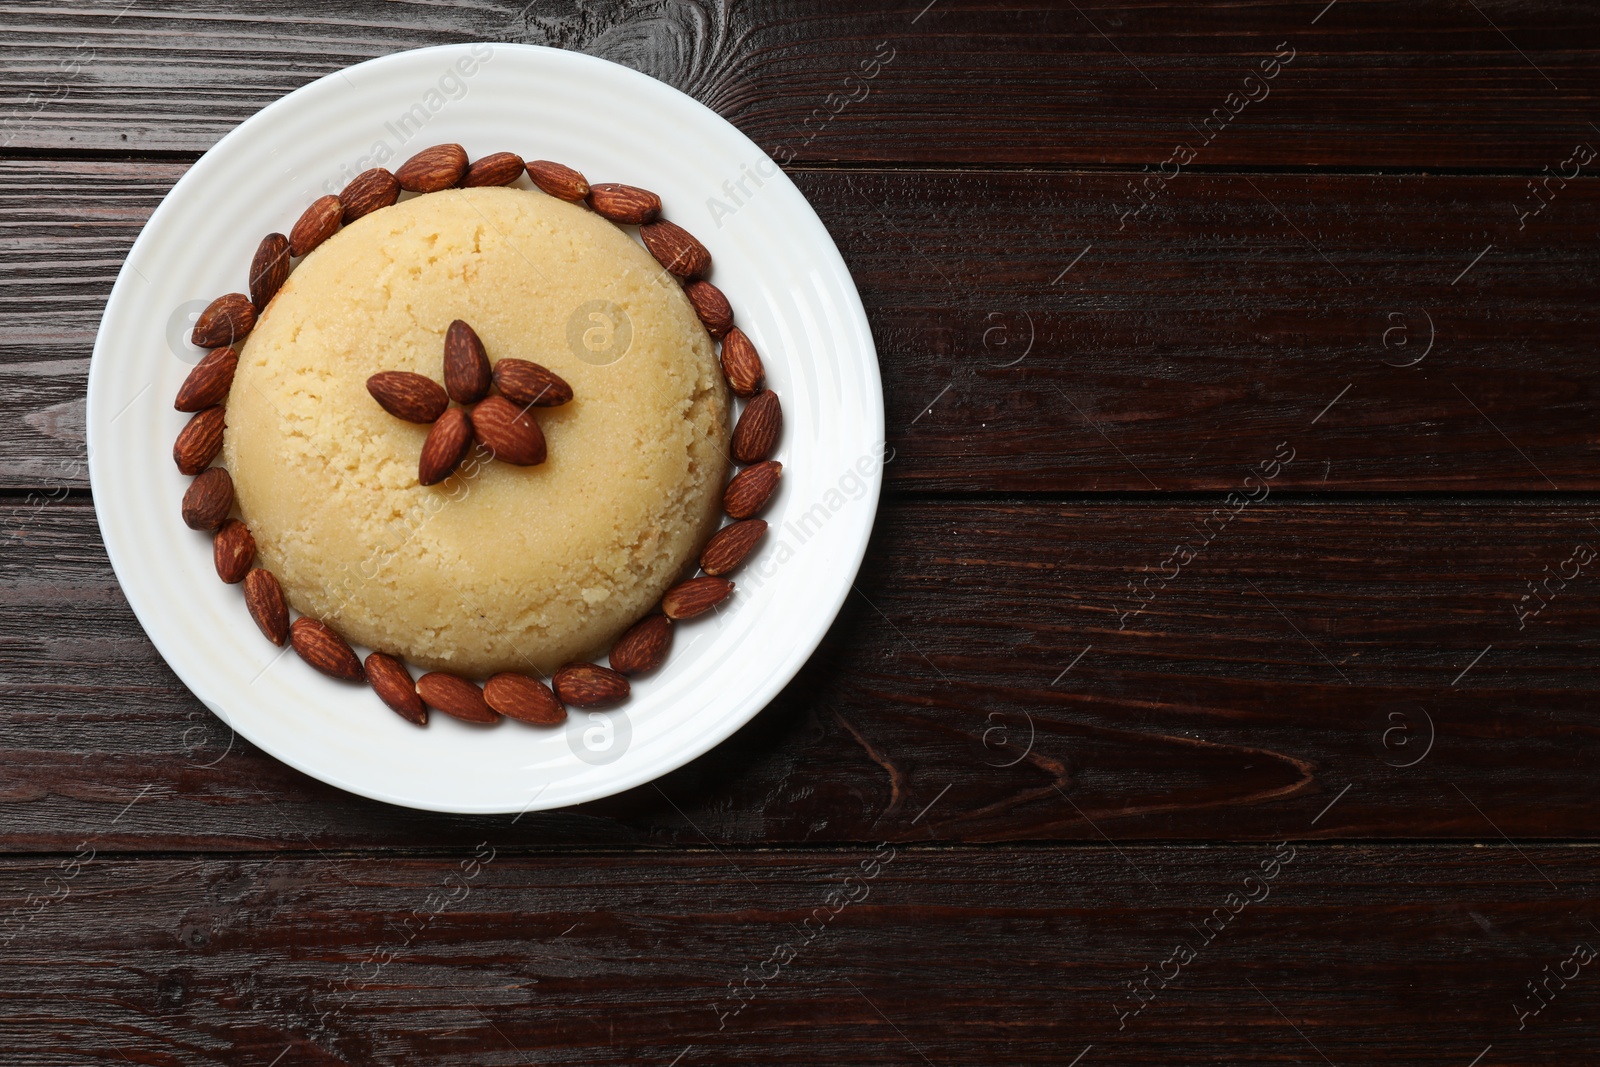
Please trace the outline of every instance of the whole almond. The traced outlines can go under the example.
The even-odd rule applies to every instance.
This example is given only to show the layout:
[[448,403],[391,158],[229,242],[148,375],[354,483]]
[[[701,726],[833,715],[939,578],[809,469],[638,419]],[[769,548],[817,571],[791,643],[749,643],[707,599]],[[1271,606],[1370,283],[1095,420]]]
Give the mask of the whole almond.
[[291,268],[290,241],[284,234],[272,233],[263,238],[253,257],[250,272],[250,295],[253,306],[257,314],[261,312],[287,279]]
[[590,195],[590,186],[581,173],[560,163],[542,160],[527,161],[526,171],[536,186],[549,195],[571,202],[581,202]]
[[662,611],[666,617],[676,621],[686,620],[701,615],[726,599],[734,589],[733,583],[721,577],[703,576],[680,583],[667,591],[661,602]]
[[537,679],[515,672],[503,672],[492,676],[484,683],[483,696],[489,707],[505,717],[536,725],[554,725],[563,722],[567,716],[566,708],[558,701],[549,688]]
[[685,294],[708,333],[715,339],[722,339],[733,326],[734,316],[730,303],[719,288],[703,280],[690,281],[684,290]]
[[275,645],[282,646],[288,638],[290,630],[288,606],[276,577],[269,571],[259,567],[250,570],[244,579],[243,590],[248,611],[264,635]]
[[641,226],[639,231],[642,241],[659,263],[671,273],[685,279],[697,279],[709,271],[711,266],[711,255],[703,244],[685,229],[669,221],[659,220]]
[[724,511],[732,518],[745,519],[753,517],[764,507],[776,487],[782,467],[780,462],[768,460],[746,468],[735,475],[726,488],[723,500]]
[[254,561],[256,549],[253,537],[245,523],[237,519],[229,519],[216,531],[213,547],[214,563],[218,576],[224,583],[235,584],[244,580]]
[[657,613],[646,616],[632,627],[614,643],[609,655],[610,666],[613,670],[630,675],[652,671],[664,661],[670,648],[672,633],[672,621],[666,615]]
[[373,652],[366,658],[364,666],[367,682],[385,704],[406,720],[417,725],[426,725],[428,718],[427,706],[417,692],[415,684],[406,666],[398,658],[379,652]]
[[475,438],[499,460],[521,466],[532,466],[544,462],[547,453],[545,437],[538,424],[527,411],[501,396],[488,396],[472,409],[472,425]]
[[291,644],[297,654],[313,668],[329,676],[343,681],[362,682],[365,676],[361,662],[345,639],[327,624],[303,615],[295,620],[290,630]]
[[495,362],[492,372],[494,383],[505,397],[519,405],[544,407],[564,405],[573,398],[573,390],[565,380],[541,365],[523,359],[505,358]]
[[661,209],[661,200],[655,193],[632,186],[614,183],[602,183],[591,186],[589,202],[598,214],[614,222],[631,225],[638,225],[650,222],[658,216]]
[[526,170],[522,158],[511,152],[497,152],[479,159],[470,166],[461,180],[462,187],[481,187],[509,185],[518,179]]
[[769,457],[776,445],[782,430],[782,411],[777,395],[769,389],[759,393],[748,402],[737,423],[731,442],[731,453],[734,459],[745,464],[758,462]]
[[425,486],[436,484],[449,476],[458,466],[472,442],[473,432],[472,422],[467,412],[461,408],[450,408],[434,423],[424,442],[419,461],[419,482]]
[[180,472],[191,476],[198,475],[210,465],[222,447],[225,424],[225,408],[214,405],[195,414],[180,432],[176,439],[173,450],[173,458]]
[[297,258],[305,256],[339,229],[344,213],[344,206],[338,196],[325,195],[312,202],[293,226],[289,235],[291,254]]
[[392,205],[397,201],[400,191],[400,186],[394,175],[385,168],[377,167],[363,172],[352,179],[339,196],[343,209],[342,223],[347,225],[372,212]]
[[366,384],[369,394],[390,414],[405,421],[424,424],[435,422],[449,406],[449,398],[444,388],[431,379],[417,373],[401,371],[384,371],[370,377]]
[[764,368],[755,347],[744,332],[737,327],[732,327],[723,338],[720,357],[723,370],[731,388],[736,395],[747,398],[753,396],[764,387]]
[[473,682],[445,672],[429,672],[417,680],[416,690],[422,700],[432,707],[462,721],[484,724],[498,722],[500,718],[487,703],[482,689]]
[[222,467],[209,467],[200,473],[190,485],[183,498],[181,511],[183,520],[189,528],[200,531],[213,531],[226,520],[234,502],[234,488],[228,471]]
[[577,707],[590,708],[612,706],[627,699],[631,688],[627,678],[614,670],[591,663],[579,662],[566,664],[556,672],[552,680],[555,694],[563,703]]
[[191,371],[178,392],[174,405],[177,411],[192,413],[219,404],[227,397],[239,361],[236,351],[230,347],[211,349]]
[[451,322],[446,333],[444,345],[444,385],[450,398],[461,404],[472,404],[486,396],[493,380],[491,367],[481,340],[470,325],[459,319]]
[[191,335],[191,342],[205,349],[233,345],[243,340],[255,324],[255,309],[249,297],[241,293],[229,293],[215,299],[199,314]]
[[422,193],[436,192],[454,186],[467,171],[468,156],[460,144],[441,144],[424,149],[411,157],[394,174],[401,189]]
[[736,570],[744,561],[767,530],[768,524],[762,519],[750,519],[735,522],[719,530],[706,545],[700,558],[701,569],[708,575],[721,576]]

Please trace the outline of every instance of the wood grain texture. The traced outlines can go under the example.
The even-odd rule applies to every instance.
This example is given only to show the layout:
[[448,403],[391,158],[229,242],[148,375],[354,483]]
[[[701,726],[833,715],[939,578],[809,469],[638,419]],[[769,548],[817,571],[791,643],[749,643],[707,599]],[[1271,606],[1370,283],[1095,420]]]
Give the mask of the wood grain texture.
[[[1182,141],[1201,151],[1197,164],[1496,167],[1533,171],[1560,160],[1574,140],[1591,138],[1592,99],[1600,85],[1600,27],[1580,0],[1391,3],[1372,0],[1224,3],[1040,3],[1018,8],[991,0],[865,5],[839,0],[545,3],[499,0],[467,6],[356,0],[273,5],[223,0],[202,4],[84,7],[10,6],[0,36],[8,76],[0,100],[0,141],[31,148],[202,151],[247,116],[298,86],[355,62],[407,48],[475,40],[539,44],[586,51],[645,71],[711,105],[772,153],[807,160],[1159,164]],[[1253,88],[1243,81],[1281,50],[1294,57],[1267,86]],[[1239,114],[1209,141],[1197,130],[1219,108]],[[1243,90],[1260,98],[1242,106],[1229,97]]]
[[[1600,546],[1600,508],[1561,503],[1334,504],[1265,500],[1222,522],[1220,502],[1074,504],[940,501],[888,503],[856,589],[823,649],[772,706],[726,744],[652,786],[561,813],[483,818],[430,815],[360,800],[305,778],[232,736],[173,678],[127,608],[106,562],[90,509],[76,502],[2,511],[0,691],[0,847],[13,851],[61,849],[96,831],[107,849],[434,848],[490,829],[515,847],[933,841],[1273,838],[1289,831],[1339,838],[1592,838],[1599,594],[1592,575],[1551,582],[1536,616],[1526,582],[1573,570],[1574,545]],[[804,502],[782,501],[766,552],[805,567]],[[353,713],[388,718],[375,696],[352,694]],[[1198,553],[1166,583],[1174,544]],[[208,551],[196,534],[179,551]]]
[[[1600,184],[1583,179],[1552,188],[1549,206],[1517,228],[1531,198],[1526,179],[1450,176],[1180,175],[1135,219],[1119,218],[1136,200],[1127,177],[1099,174],[797,171],[794,176],[838,241],[869,309],[885,379],[892,487],[942,491],[1227,490],[1285,439],[1304,451],[1278,485],[1318,490],[1600,489],[1600,443],[1591,416],[1600,400],[1600,369],[1589,353],[1600,286],[1600,242],[1580,226],[1600,205]],[[0,163],[0,384],[9,402],[0,412],[0,485],[25,488],[82,487],[82,399],[89,352],[112,280],[140,226],[184,168],[170,163]],[[693,227],[698,205],[668,205]],[[716,228],[699,225],[715,249]]]
[[[468,835],[449,858],[343,857],[156,859],[97,853],[68,877],[57,859],[0,861],[0,899],[36,912],[0,950],[0,1034],[16,1067],[63,1067],[91,1062],[148,1064],[679,1064],[1067,1064],[1090,1047],[1080,1064],[1374,1062],[1463,1067],[1492,1045],[1492,1064],[1581,1063],[1593,1050],[1596,857],[1592,848],[1449,845],[1371,848],[1321,845],[934,850],[894,847],[794,853],[516,856],[493,839]],[[1574,975],[1518,1026],[1547,967]],[[1195,953],[1164,989],[1153,976],[1172,973],[1177,944]],[[1130,983],[1144,981],[1148,1003],[1135,1015]],[[1561,966],[1586,944],[1591,964]]]

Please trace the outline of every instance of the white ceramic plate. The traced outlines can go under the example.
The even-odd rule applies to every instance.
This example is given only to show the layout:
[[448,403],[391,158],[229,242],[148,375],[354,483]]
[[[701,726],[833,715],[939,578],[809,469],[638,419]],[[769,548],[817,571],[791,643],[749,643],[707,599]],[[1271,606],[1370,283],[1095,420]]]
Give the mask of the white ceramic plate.
[[[695,100],[638,72],[586,55],[530,46],[476,44],[420,49],[365,62],[307,85],[269,106],[226,136],[183,177],[153,215],[129,255],[108,302],[88,374],[87,428],[94,499],[109,556],[132,608],[171,668],[212,711],[254,744],[307,774],[355,793],[401,805],[447,812],[492,813],[544,809],[595,799],[650,781],[714,747],[765,707],[814,651],[850,589],[867,544],[881,484],[883,407],[875,350],[858,294],[831,237],[799,191],[749,139]],[[287,231],[308,203],[370,165],[396,167],[418,149],[459,141],[473,158],[502,150],[566,162],[596,181],[636,183],[661,194],[666,215],[700,237],[715,258],[713,275],[762,354],[785,409],[782,487],[765,514],[773,528],[738,576],[736,594],[716,616],[681,626],[667,666],[636,685],[629,703],[614,711],[571,714],[567,728],[540,729],[509,721],[483,729],[436,714],[424,730],[405,723],[366,689],[329,680],[264,640],[244,609],[240,589],[216,580],[208,537],[185,529],[178,514],[186,484],[170,459],[171,444],[187,418],[171,407],[177,388],[202,353],[186,342],[193,316],[216,294],[246,289],[248,263],[263,234]]]

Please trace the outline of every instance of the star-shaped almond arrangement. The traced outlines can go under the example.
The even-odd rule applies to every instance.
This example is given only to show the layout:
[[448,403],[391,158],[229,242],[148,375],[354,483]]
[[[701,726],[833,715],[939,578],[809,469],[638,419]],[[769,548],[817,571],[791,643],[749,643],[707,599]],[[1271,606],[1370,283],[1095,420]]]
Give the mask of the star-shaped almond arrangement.
[[473,328],[462,320],[452,321],[445,335],[443,363],[444,387],[424,375],[406,371],[382,371],[368,378],[367,390],[386,412],[405,421],[431,425],[419,459],[419,482],[426,487],[442,481],[458,468],[474,439],[498,460],[521,466],[542,464],[547,454],[545,437],[529,409],[562,405],[573,399],[572,387],[558,375],[537,363],[504,357],[491,366],[484,345]]

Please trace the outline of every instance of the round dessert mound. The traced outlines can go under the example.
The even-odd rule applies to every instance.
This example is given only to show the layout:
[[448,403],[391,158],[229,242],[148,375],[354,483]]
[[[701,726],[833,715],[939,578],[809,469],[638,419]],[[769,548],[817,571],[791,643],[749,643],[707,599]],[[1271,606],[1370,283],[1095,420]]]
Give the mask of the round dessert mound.
[[[565,662],[600,655],[615,637],[657,603],[717,526],[728,451],[728,397],[710,339],[680,288],[624,231],[584,208],[533,191],[473,187],[432,193],[362,217],[309,254],[270,303],[244,345],[228,403],[225,462],[263,565],[276,574],[295,609],[334,625],[351,640],[433,669],[480,676],[504,670],[551,671]],[[493,362],[512,356],[545,365],[572,385],[575,399],[563,406],[530,408],[547,437],[548,459],[522,468],[473,452],[452,477],[432,487],[418,484],[418,457],[429,428],[392,417],[367,393],[366,379],[382,370],[414,371],[441,383],[444,334],[456,318],[474,327]]]

